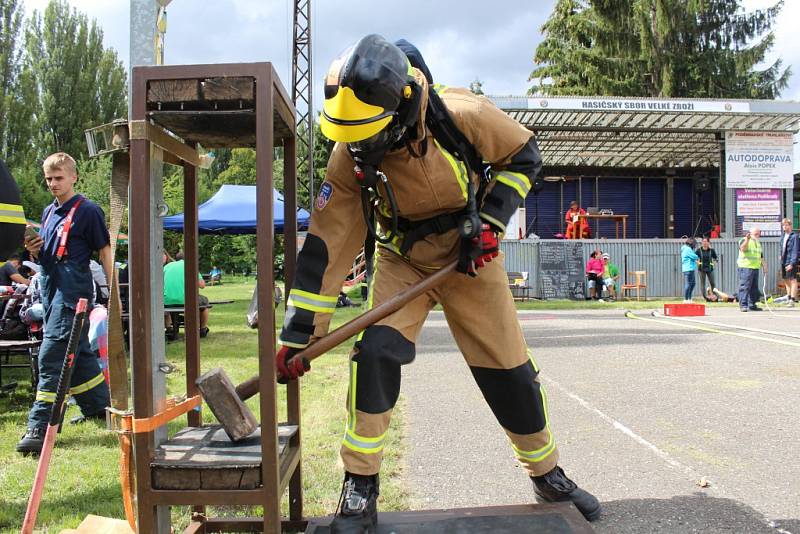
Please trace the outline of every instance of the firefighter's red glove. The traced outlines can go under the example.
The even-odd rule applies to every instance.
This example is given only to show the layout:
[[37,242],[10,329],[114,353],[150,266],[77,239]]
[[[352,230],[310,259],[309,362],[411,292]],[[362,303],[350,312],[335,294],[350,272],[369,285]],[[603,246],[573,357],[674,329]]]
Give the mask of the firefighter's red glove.
[[479,255],[475,258],[473,271],[484,266],[486,263],[491,262],[493,258],[497,257],[499,253],[499,242],[497,234],[488,223],[483,223],[481,227],[481,233],[472,239],[472,243],[477,250]]
[[299,350],[282,345],[276,355],[276,370],[278,383],[285,384],[290,380],[296,379],[311,369],[309,362],[304,358],[293,358]]

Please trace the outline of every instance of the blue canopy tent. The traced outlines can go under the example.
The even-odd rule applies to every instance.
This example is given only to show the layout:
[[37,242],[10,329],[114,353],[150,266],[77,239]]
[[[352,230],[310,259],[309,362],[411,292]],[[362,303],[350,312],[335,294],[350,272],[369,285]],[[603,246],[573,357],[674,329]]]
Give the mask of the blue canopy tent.
[[[199,234],[254,234],[256,230],[256,187],[244,185],[223,185],[209,200],[199,206],[198,210]],[[282,195],[278,191],[273,189],[273,208],[275,231],[279,232],[283,231],[284,219],[284,204]],[[183,232],[184,218],[183,213],[164,218],[164,230]],[[299,229],[306,229],[311,215],[305,210],[301,208],[297,210],[297,218]]]

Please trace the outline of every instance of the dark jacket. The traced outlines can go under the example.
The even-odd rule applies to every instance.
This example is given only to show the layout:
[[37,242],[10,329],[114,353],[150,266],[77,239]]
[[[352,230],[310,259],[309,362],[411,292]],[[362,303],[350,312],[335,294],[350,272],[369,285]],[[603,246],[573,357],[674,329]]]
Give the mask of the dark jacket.
[[[792,265],[796,265],[800,257],[800,240],[795,232],[790,232],[789,237],[786,243],[786,246],[781,249],[781,266]],[[783,244],[783,239],[786,234],[782,234],[781,239],[781,244]]]
[[695,250],[700,262],[699,268],[701,272],[712,272],[714,269],[714,265],[718,258],[716,253],[714,249],[710,247],[708,250],[703,249],[702,246]]

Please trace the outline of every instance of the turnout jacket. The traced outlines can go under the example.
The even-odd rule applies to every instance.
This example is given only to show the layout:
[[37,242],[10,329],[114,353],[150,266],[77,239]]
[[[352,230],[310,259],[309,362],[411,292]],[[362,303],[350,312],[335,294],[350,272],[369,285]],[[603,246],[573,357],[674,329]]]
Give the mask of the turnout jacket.
[[[355,164],[344,143],[336,143],[328,162],[326,178],[314,203],[308,234],[298,258],[294,284],[287,301],[287,313],[279,342],[288,347],[303,348],[326,333],[342,284],[365,240],[367,229],[362,212],[360,187],[353,173]],[[483,199],[478,199],[478,216],[502,234],[510,217],[523,202],[541,168],[541,157],[532,133],[508,116],[487,99],[460,88],[436,88],[456,125],[491,168]],[[469,176],[465,165],[443,149],[425,126],[428,86],[424,77],[416,68],[415,79],[423,88],[420,116],[410,150],[406,147],[387,152],[379,168],[386,175],[395,195],[399,217],[412,222],[463,210],[467,203],[467,180],[471,180],[476,192],[481,178],[475,175]],[[378,245],[381,250],[398,255],[417,267],[435,270],[457,259],[461,240],[457,229],[431,234],[415,242],[405,255],[401,252],[402,226],[400,235],[390,243]],[[388,203],[384,202],[377,210],[378,223],[386,229],[389,213]],[[380,195],[386,199],[383,184],[378,184]]]

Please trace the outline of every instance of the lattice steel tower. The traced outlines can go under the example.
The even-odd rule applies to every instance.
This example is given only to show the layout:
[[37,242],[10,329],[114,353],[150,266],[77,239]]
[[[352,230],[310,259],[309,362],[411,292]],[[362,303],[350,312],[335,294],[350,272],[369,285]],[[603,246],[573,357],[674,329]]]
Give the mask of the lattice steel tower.
[[[297,152],[299,156],[305,147],[305,160],[298,160],[298,167],[305,170],[308,176],[308,186],[310,205],[314,200],[314,184],[313,147],[314,133],[312,71],[311,12],[311,0],[294,0],[293,31],[292,84],[292,100],[297,110],[298,148]],[[299,133],[304,129],[303,136]]]

